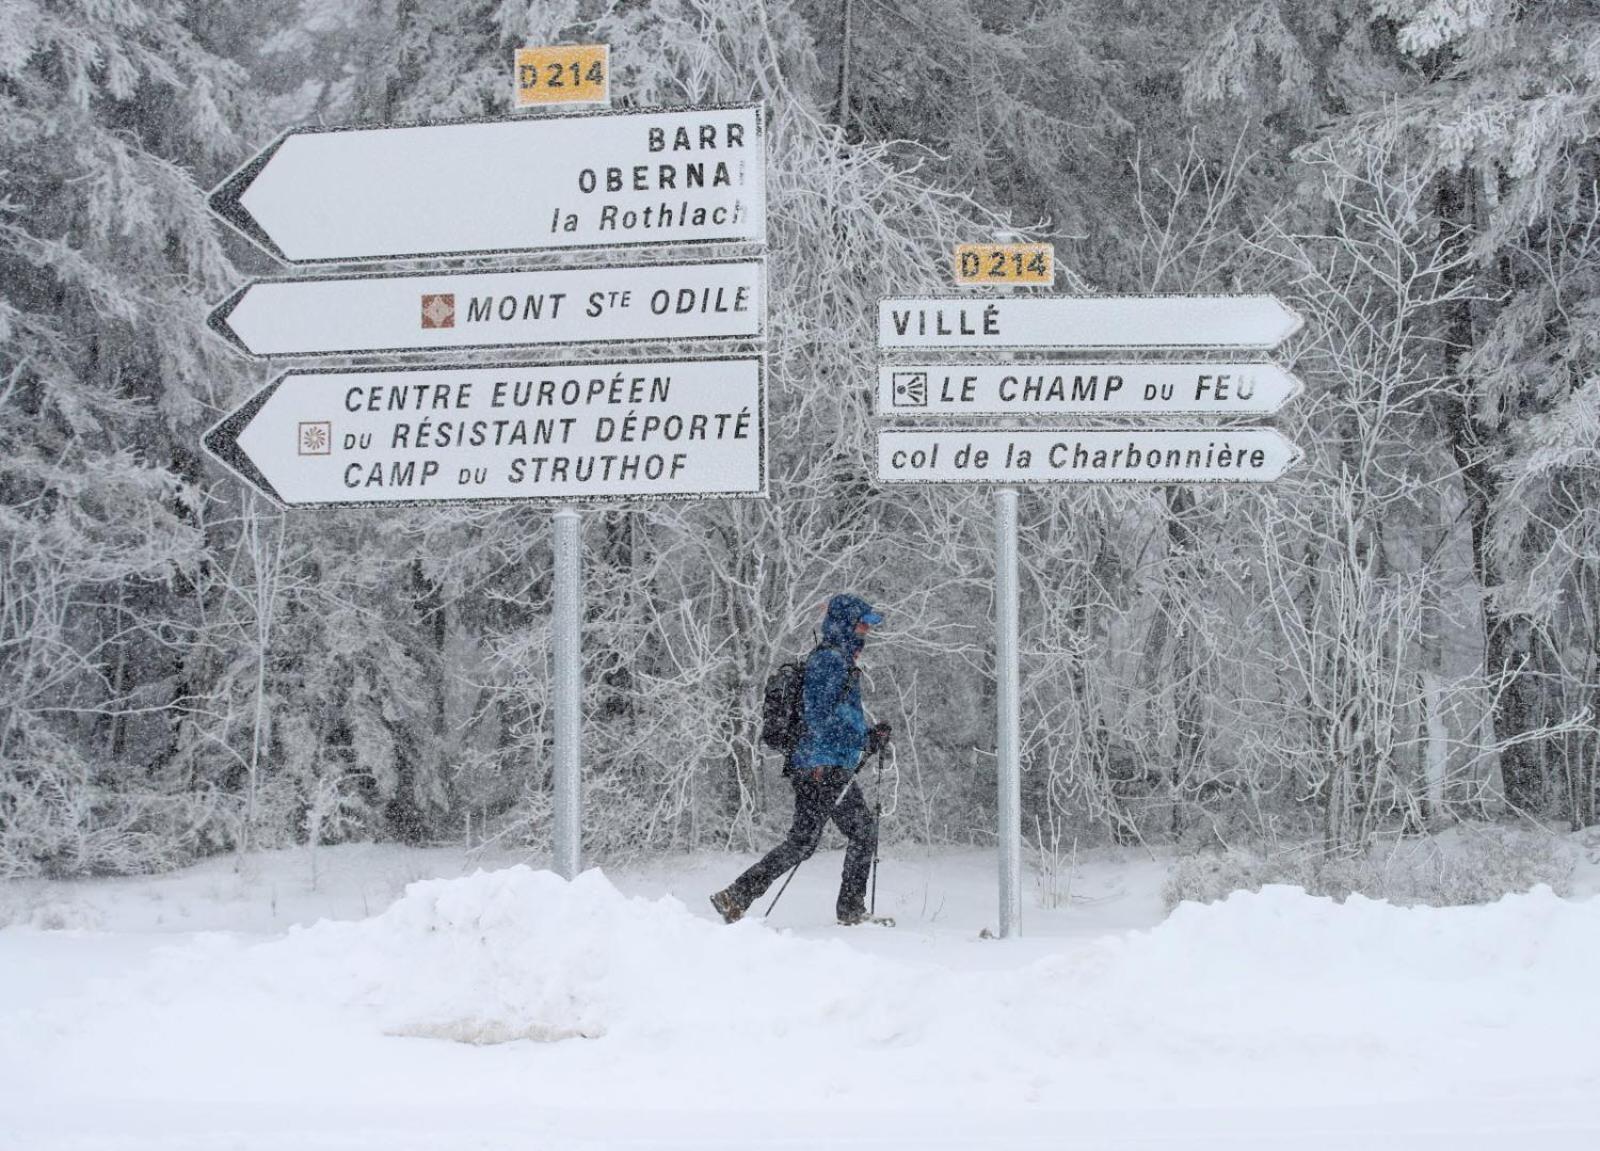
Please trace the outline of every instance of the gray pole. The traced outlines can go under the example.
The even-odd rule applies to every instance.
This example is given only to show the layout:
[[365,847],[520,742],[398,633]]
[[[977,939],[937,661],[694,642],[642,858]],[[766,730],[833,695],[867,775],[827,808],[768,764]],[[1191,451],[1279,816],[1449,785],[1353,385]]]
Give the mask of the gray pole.
[[844,0],[841,23],[841,58],[838,88],[839,111],[838,122],[844,134],[848,135],[850,116],[850,86],[852,9],[852,0]]
[[[1005,487],[995,492],[996,558],[997,783],[997,819],[999,878],[999,938],[1014,938],[1020,936],[1021,878],[1019,595],[1017,524],[1018,491]],[[1019,242],[1022,236],[1011,230],[996,231],[995,242],[1003,244]],[[1015,421],[1005,421],[1006,426],[1015,426]]]
[[554,596],[551,625],[553,656],[552,688],[554,751],[553,865],[556,873],[571,881],[581,869],[581,701],[582,685],[580,629],[582,610],[581,548],[581,515],[573,507],[563,505],[551,516],[554,563]]
[[1012,939],[1020,934],[1021,831],[1020,804],[1020,746],[1019,598],[1017,527],[1018,491],[1007,488],[995,492],[996,534],[996,622],[998,831],[999,841],[999,937]]

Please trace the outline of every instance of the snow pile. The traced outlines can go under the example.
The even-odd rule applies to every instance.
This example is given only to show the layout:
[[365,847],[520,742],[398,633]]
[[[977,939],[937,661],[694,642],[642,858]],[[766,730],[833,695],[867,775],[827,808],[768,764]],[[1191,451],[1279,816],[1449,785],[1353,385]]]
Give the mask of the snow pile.
[[1137,1052],[1169,1057],[1175,1073],[1190,1055],[1183,1094],[1194,1094],[1207,1084],[1224,1097],[1238,1093],[1244,1071],[1253,1090],[1273,1086],[1277,1097],[1312,1102],[1344,1078],[1349,1092],[1365,1099],[1468,1094],[1476,1087],[1513,1091],[1516,1079],[1600,1087],[1600,1053],[1590,1039],[1600,1027],[1600,990],[1588,974],[1600,949],[1600,902],[1564,900],[1545,887],[1477,907],[1403,908],[1353,895],[1342,904],[1287,887],[1268,887],[1211,905],[1181,904],[1162,925],[1040,963],[1024,975],[1031,998],[1060,1008],[1046,1014],[1090,1036],[1113,1064]]
[[675,898],[652,901],[622,896],[599,871],[588,871],[569,884],[552,873],[519,866],[465,878],[414,883],[386,912],[368,920],[293,929],[284,940],[255,947],[247,961],[258,977],[291,994],[310,986],[326,1000],[371,1010],[386,1033],[483,1043],[669,1033],[706,1027],[746,1031],[752,1007],[761,1013],[759,1027],[788,1026],[800,1020],[786,1008],[804,1009],[789,992],[808,967],[863,986],[883,981],[884,962],[859,954],[842,943],[786,939],[751,922],[729,929],[693,915]]

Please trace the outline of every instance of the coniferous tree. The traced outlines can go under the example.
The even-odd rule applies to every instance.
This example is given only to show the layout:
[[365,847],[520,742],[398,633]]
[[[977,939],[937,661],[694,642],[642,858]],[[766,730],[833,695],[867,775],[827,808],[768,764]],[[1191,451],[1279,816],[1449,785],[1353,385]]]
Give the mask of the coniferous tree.
[[[1589,572],[1568,558],[1574,492],[1588,488],[1592,469],[1583,452],[1569,452],[1554,466],[1539,442],[1556,410],[1585,411],[1581,394],[1594,373],[1594,320],[1583,310],[1562,303],[1592,286],[1598,268],[1590,237],[1595,211],[1597,67],[1591,45],[1598,9],[1584,0],[1531,5],[1470,3],[1465,0],[1346,1],[1329,5],[1272,0],[1241,5],[1190,66],[1188,91],[1195,100],[1248,99],[1263,113],[1294,122],[1309,141],[1299,155],[1313,166],[1354,172],[1373,156],[1385,158],[1377,179],[1401,184],[1413,173],[1432,189],[1420,216],[1443,241],[1437,308],[1410,321],[1429,344],[1438,382],[1428,392],[1433,436],[1449,451],[1465,505],[1471,570],[1482,600],[1482,669],[1506,800],[1525,812],[1574,802],[1562,762],[1580,758],[1593,736],[1567,730],[1583,703],[1545,698],[1552,662],[1569,667],[1593,646],[1583,614],[1561,611],[1549,593],[1557,585],[1574,594]],[[1562,526],[1551,533],[1536,527],[1552,514]],[[1547,578],[1562,573],[1535,593],[1528,578]],[[1592,778],[1579,790],[1592,810]]]
[[132,869],[169,861],[191,846],[204,818],[203,796],[167,774],[187,656],[209,640],[191,604],[207,561],[198,435],[232,372],[203,336],[203,300],[224,287],[229,272],[199,191],[237,149],[244,75],[197,34],[195,6],[170,0],[61,5],[19,0],[0,13],[0,466],[0,827],[0,869]]

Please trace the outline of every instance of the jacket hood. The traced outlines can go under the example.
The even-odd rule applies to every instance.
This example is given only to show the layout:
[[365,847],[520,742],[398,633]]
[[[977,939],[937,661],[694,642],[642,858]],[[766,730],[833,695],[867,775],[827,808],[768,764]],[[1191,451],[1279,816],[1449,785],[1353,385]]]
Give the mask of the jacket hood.
[[822,626],[822,643],[826,646],[841,648],[852,657],[860,650],[863,640],[855,634],[855,626],[864,619],[870,624],[881,622],[881,616],[864,600],[854,595],[841,594],[831,597]]

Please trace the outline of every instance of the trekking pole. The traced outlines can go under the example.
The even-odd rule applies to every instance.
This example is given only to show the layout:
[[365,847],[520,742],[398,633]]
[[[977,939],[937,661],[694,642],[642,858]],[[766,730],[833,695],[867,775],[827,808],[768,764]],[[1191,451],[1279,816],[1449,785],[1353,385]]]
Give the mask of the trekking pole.
[[[810,853],[803,857],[791,868],[766,912],[764,917],[769,919],[777,903],[801,865],[809,857]],[[820,843],[820,834],[815,842]],[[814,843],[812,849],[813,853],[817,844]]]
[[879,846],[881,838],[882,788],[882,770],[883,748],[881,744],[877,751],[877,769],[874,785],[874,852],[871,869],[871,888],[869,906],[869,917],[875,918],[876,884],[879,864]]

